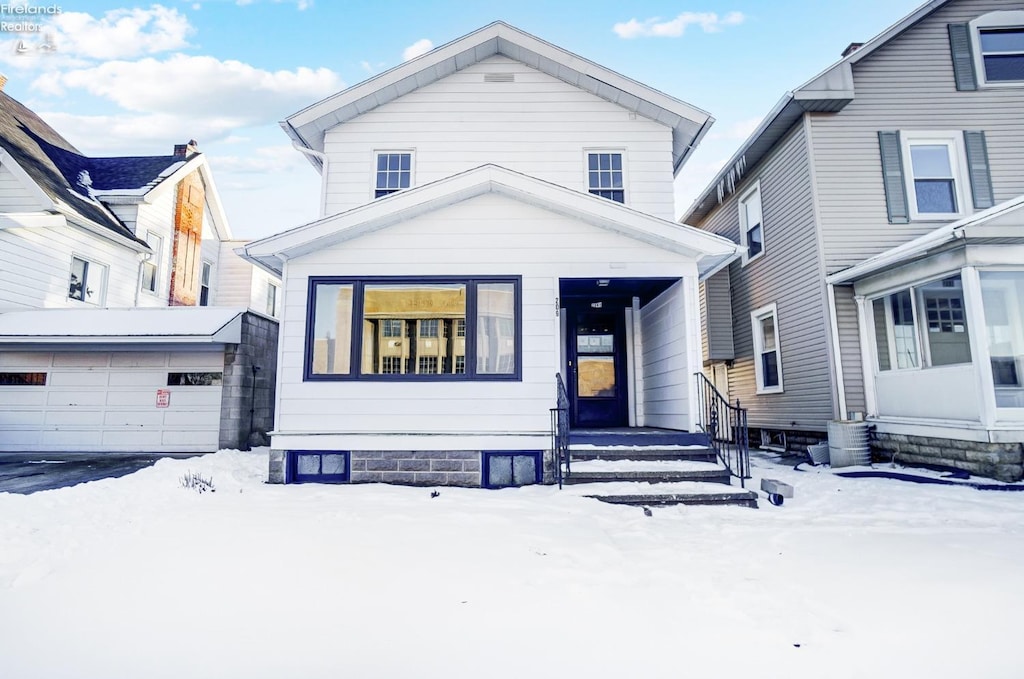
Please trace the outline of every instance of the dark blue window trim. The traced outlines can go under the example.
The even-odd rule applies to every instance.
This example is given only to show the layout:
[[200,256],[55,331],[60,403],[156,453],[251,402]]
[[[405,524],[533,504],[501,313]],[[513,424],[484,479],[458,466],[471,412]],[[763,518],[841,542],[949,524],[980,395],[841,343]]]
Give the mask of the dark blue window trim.
[[[325,276],[308,278],[304,358],[304,381],[392,381],[396,382],[477,381],[522,381],[522,276],[453,277],[447,276],[388,276],[355,278]],[[463,284],[467,291],[466,316],[466,356],[464,373],[419,374],[364,374],[360,373],[363,333],[353,330],[360,327],[363,314],[363,290],[365,284],[410,283],[410,282]],[[504,283],[513,285],[514,295],[515,369],[509,374],[476,374],[477,285]],[[313,333],[318,285],[353,285],[352,323],[353,333],[350,345],[350,374],[314,374],[312,370],[313,362]]]
[[531,483],[538,484],[542,482],[543,476],[543,458],[542,451],[524,451],[514,450],[512,451],[482,451],[482,455],[481,474],[482,472],[481,484],[484,488],[495,489],[493,488],[515,487],[517,486],[509,486],[491,485],[489,481],[492,457],[516,457],[521,456],[534,458],[535,468],[535,477]]
[[[286,453],[285,477],[285,483],[346,483],[350,480],[351,462],[351,453],[347,451],[321,450],[293,450]],[[343,455],[345,460],[343,473],[326,474],[322,473],[322,459],[320,460],[321,472],[316,474],[300,474],[298,470],[299,466],[299,458],[305,456],[314,457],[324,455]]]

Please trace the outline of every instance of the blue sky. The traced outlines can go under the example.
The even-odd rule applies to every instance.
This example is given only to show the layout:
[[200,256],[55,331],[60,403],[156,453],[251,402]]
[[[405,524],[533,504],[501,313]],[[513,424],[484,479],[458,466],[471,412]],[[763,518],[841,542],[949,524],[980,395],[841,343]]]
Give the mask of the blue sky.
[[[677,213],[681,213],[783,93],[837,60],[845,45],[870,38],[920,5],[918,0],[749,1],[657,1],[564,3],[523,0],[513,3],[448,1],[198,0],[160,4],[80,1],[59,4],[62,14],[53,17],[0,15],[0,21],[37,23],[42,30],[30,33],[0,32],[0,68],[9,79],[4,91],[31,107],[87,155],[153,155],[170,153],[173,144],[195,138],[209,158],[236,237],[258,238],[317,218],[319,176],[289,143],[276,121],[322,98],[391,67],[431,46],[441,45],[498,19],[708,111],[718,121],[677,180]],[[48,39],[54,50],[39,49]],[[56,7],[33,1],[32,7]]]

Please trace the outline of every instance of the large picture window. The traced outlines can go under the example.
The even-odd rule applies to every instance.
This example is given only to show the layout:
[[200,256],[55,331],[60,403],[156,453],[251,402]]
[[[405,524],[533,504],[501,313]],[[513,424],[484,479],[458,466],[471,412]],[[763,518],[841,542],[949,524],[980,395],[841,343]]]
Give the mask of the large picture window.
[[[374,278],[362,280],[315,278],[310,280],[310,294],[306,368],[306,379],[407,379],[411,380],[468,379],[518,379],[520,374],[520,282],[518,278],[451,279],[447,278]],[[476,331],[466,333],[467,325]]]

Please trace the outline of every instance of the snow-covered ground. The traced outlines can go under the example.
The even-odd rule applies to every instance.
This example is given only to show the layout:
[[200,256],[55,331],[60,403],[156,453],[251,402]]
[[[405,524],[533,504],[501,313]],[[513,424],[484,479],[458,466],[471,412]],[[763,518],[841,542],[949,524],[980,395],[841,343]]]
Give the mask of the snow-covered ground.
[[[0,677],[26,678],[283,677],[425,678],[436,677],[778,677],[816,679],[850,677],[1024,677],[1018,618],[1024,606],[1024,494],[836,477],[826,470],[801,472],[760,462],[754,473],[793,483],[797,496],[779,508],[657,507],[649,518],[638,508],[607,505],[546,486],[497,491],[411,488],[380,486],[265,486],[265,453],[224,452],[191,460],[164,460],[134,475],[25,496],[0,494]],[[200,494],[178,481],[188,470],[212,477],[217,492]]]

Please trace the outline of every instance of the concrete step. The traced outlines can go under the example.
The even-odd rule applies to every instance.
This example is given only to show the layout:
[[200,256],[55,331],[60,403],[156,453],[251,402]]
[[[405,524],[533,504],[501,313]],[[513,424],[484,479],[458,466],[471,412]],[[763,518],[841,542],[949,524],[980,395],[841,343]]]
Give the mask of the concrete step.
[[713,450],[704,446],[607,446],[603,447],[589,446],[570,446],[570,453],[572,461],[601,460],[688,460],[704,462],[716,462],[716,456]]
[[751,490],[746,490],[716,483],[696,482],[654,483],[621,481],[610,483],[597,483],[570,485],[564,488],[564,492],[595,499],[606,503],[653,507],[683,504],[688,505],[730,505],[757,508],[757,494]]
[[730,481],[730,473],[724,469],[716,470],[684,471],[574,471],[564,479],[566,484],[594,483],[606,483],[622,481],[630,481],[654,483],[701,482],[715,483],[728,485]]
[[571,444],[589,444],[599,446],[641,445],[648,446],[660,446],[665,445],[672,446],[705,445],[709,444],[707,434],[648,428],[619,428],[617,429],[572,429],[569,434]]

